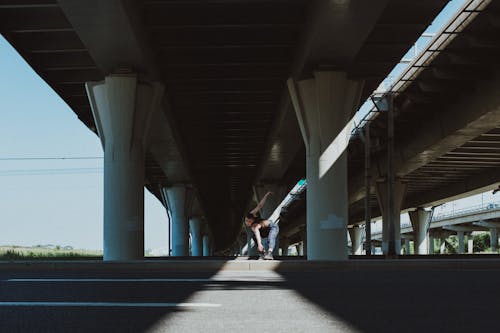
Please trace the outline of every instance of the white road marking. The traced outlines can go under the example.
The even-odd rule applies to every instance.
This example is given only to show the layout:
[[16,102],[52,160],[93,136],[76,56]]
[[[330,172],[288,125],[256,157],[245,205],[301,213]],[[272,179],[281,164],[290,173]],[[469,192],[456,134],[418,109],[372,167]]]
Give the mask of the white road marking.
[[6,282],[211,282],[215,280],[209,279],[193,279],[171,278],[125,278],[121,279],[111,278],[19,278],[15,279],[7,279]]
[[257,281],[276,282],[282,282],[286,280],[278,275],[253,276],[247,275],[249,274],[238,276],[226,276],[222,274],[217,274],[210,278],[148,278],[70,278],[14,278],[3,280],[6,282],[51,282],[55,283],[64,282],[79,282],[84,283],[91,282],[89,283],[102,282],[104,283],[109,282],[180,282],[195,283],[208,283],[217,282],[221,283],[242,282],[253,282]]
[[222,304],[206,303],[158,303],[148,302],[144,303],[116,302],[0,302],[0,307],[5,306],[26,306],[24,307],[33,306],[58,307],[220,307]]

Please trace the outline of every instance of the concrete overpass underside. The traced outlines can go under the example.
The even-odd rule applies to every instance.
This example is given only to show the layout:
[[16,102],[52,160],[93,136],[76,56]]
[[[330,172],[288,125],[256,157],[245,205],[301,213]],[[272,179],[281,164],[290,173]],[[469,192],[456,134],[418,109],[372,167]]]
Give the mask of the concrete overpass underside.
[[[162,187],[183,183],[194,187],[215,239],[217,249],[225,249],[236,239],[241,227],[241,218],[252,196],[252,186],[260,181],[280,183],[293,181],[304,162],[300,155],[304,148],[291,107],[285,82],[290,77],[300,80],[319,70],[341,71],[350,79],[364,81],[360,99],[368,97],[448,1],[379,0],[367,2],[360,0],[332,4],[326,1],[286,0],[232,1],[228,0],[186,1],[155,0],[129,1],[21,0],[1,2],[0,7],[0,32],[33,68],[61,97],[89,129],[98,132],[84,86],[86,82],[101,81],[110,75],[137,75],[139,81],[153,81],[163,83],[166,92],[161,102],[161,113],[155,114],[151,122],[151,138],[146,147],[146,187],[160,199]],[[423,91],[426,97],[437,95],[435,91]],[[445,75],[456,75],[452,66]],[[409,104],[403,97],[398,103]]]
[[[400,180],[407,184],[407,193],[401,209],[437,205],[444,202],[497,187],[500,180],[500,100],[497,92],[500,87],[499,65],[495,55],[500,49],[498,17],[499,3],[492,2],[477,13],[472,22],[447,45],[439,50],[429,50],[438,54],[423,64],[415,62],[412,69],[420,67],[420,73],[403,83],[404,87],[395,98],[395,170]],[[350,145],[350,185],[351,223],[364,220],[364,210],[363,199],[365,190],[363,185],[364,145],[357,137]],[[372,179],[381,181],[384,177],[387,164],[386,142],[387,116],[382,113],[369,125],[372,136]],[[373,187],[371,201],[374,216],[381,216]]]
[[[499,3],[484,1],[474,10],[467,8],[454,19],[465,19],[458,29],[453,24],[446,28],[443,33],[435,37],[436,41],[448,40],[438,48],[432,43],[425,52],[410,65],[407,74],[396,80],[395,115],[395,145],[394,164],[397,180],[407,185],[401,211],[419,207],[432,206],[497,187],[500,182],[500,120],[498,92],[500,82],[498,63],[496,53],[500,48],[498,17]],[[372,218],[382,216],[376,193],[376,183],[385,181],[387,166],[387,137],[388,121],[386,113],[378,113],[370,123],[371,151],[371,167],[370,206]],[[349,225],[363,224],[365,209],[364,142],[359,135],[352,138],[348,150],[349,180]],[[283,229],[287,230],[291,239],[300,239],[299,230],[305,223],[304,211],[305,205],[298,200],[285,214]],[[305,177],[305,165],[300,165],[297,160],[291,166],[295,177]],[[306,152],[298,150],[298,154],[303,156]]]

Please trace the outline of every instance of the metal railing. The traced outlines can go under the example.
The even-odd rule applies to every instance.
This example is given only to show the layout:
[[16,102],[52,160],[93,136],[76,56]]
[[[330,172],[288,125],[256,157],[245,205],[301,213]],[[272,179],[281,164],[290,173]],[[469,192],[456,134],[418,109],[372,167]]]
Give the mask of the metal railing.
[[[435,223],[460,217],[482,213],[490,211],[500,210],[500,200],[467,207],[442,214],[433,215],[431,223]],[[412,228],[411,221],[405,221],[400,223],[401,229],[406,228]],[[372,232],[372,236],[376,236],[382,234],[382,229],[380,226],[377,230]]]
[[[437,33],[428,45],[418,54],[416,54],[414,58],[394,82],[390,84],[389,89],[382,92],[375,91],[370,97],[371,101],[381,99],[388,94],[392,94],[397,95],[404,91],[409,84],[414,81],[425,68],[429,67],[432,62],[455,38],[480,12],[489,5],[492,0],[470,0],[468,3],[464,4],[451,20]],[[375,119],[379,111],[374,102],[374,106],[362,117],[358,124],[356,124],[351,133],[351,139],[355,137],[367,124]],[[409,62],[405,58],[401,62]]]
[[458,217],[477,214],[478,213],[494,210],[500,210],[500,201],[496,202],[491,202],[484,204],[476,205],[461,209],[457,210],[454,210],[451,212],[437,215],[433,217],[432,222],[435,222]]

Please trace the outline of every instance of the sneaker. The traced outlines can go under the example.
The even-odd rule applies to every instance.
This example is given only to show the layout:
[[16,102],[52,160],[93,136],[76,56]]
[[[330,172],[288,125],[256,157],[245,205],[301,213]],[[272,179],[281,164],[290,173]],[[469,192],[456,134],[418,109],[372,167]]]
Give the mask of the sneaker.
[[272,260],[274,259],[271,251],[267,251],[263,257],[264,260]]
[[265,259],[265,254],[264,252],[260,252],[258,258],[258,260],[265,260],[266,258]]

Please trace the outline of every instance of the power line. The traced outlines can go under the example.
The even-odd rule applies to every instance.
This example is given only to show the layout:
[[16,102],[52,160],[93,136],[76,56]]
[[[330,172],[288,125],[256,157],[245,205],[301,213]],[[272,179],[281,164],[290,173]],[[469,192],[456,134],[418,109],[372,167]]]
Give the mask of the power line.
[[32,160],[35,161],[42,160],[92,160],[103,159],[103,157],[7,157],[3,158],[0,158],[0,161],[28,161]]
[[100,173],[104,170],[101,168],[67,168],[63,169],[34,169],[12,170],[0,170],[0,176],[18,176],[39,175],[50,175],[73,174],[81,174],[96,173]]

